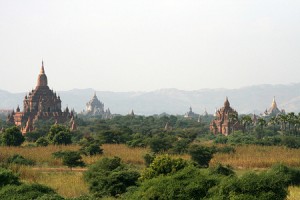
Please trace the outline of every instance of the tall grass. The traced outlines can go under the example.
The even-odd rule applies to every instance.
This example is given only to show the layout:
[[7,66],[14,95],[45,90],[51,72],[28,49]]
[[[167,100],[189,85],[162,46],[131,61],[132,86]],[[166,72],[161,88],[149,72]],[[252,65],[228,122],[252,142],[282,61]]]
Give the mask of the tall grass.
[[300,149],[290,149],[285,147],[275,146],[266,146],[246,145],[244,146],[236,146],[236,152],[232,154],[225,154],[219,153],[215,154],[213,158],[210,163],[211,166],[215,166],[218,162],[225,165],[230,165],[237,169],[263,168],[267,168],[277,163],[281,163],[293,167],[300,167]]
[[287,198],[287,200],[299,200],[300,198],[300,187],[292,186],[290,186],[289,189],[289,194]]

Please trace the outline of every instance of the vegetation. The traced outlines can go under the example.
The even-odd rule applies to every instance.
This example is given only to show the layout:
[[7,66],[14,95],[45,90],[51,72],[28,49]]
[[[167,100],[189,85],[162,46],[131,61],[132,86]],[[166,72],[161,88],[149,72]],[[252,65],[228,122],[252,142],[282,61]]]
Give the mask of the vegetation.
[[[214,135],[209,132],[209,123],[211,116],[202,118],[201,123],[194,119],[186,119],[180,116],[117,116],[112,119],[105,120],[94,118],[78,119],[78,130],[71,132],[66,125],[51,125],[40,122],[37,129],[25,136],[26,142],[20,137],[19,144],[13,142],[5,133],[13,129],[15,133],[21,133],[16,127],[12,127],[2,122],[6,129],[0,135],[1,140],[0,153],[0,166],[8,168],[0,170],[0,178],[4,177],[12,183],[4,182],[0,189],[1,199],[30,197],[29,193],[37,199],[60,199],[67,198],[88,199],[112,199],[116,198],[129,199],[236,199],[298,199],[299,188],[300,146],[299,134],[300,128],[297,124],[298,115],[288,114],[270,118],[261,118],[255,125],[246,114],[238,119],[244,128],[239,131],[235,130],[230,136]],[[21,196],[12,196],[11,190],[20,191]],[[3,138],[8,138],[6,144]]]

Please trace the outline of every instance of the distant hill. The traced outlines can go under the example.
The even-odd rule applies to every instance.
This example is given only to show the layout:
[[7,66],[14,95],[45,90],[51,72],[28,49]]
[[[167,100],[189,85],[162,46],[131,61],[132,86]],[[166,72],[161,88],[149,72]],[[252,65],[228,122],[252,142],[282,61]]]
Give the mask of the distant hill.
[[[300,83],[296,84],[282,85],[261,85],[245,87],[238,89],[204,89],[193,91],[186,91],[175,89],[163,89],[147,92],[119,92],[97,91],[97,96],[105,105],[105,110],[108,106],[112,113],[125,114],[129,113],[133,109],[136,114],[146,115],[159,114],[165,112],[171,114],[183,114],[188,111],[189,107],[192,106],[194,112],[203,114],[205,107],[209,113],[213,113],[215,109],[222,106],[227,95],[232,107],[240,113],[254,113],[258,114],[270,107],[273,97],[276,96],[276,100],[279,108],[284,109],[288,112],[300,112]],[[67,105],[80,113],[85,108],[85,104],[93,97],[94,90],[90,88],[88,89],[75,89],[68,91],[59,91],[64,108]],[[11,93],[6,91],[0,90],[0,109],[7,109],[16,108],[19,104],[22,110],[23,99],[26,93]]]

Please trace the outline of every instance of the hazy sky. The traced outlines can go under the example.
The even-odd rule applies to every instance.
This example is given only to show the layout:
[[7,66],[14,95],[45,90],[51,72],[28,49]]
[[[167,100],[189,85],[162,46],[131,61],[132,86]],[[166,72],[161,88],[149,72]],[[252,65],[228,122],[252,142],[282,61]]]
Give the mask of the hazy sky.
[[8,90],[13,92],[28,91],[36,85],[36,81],[43,57],[49,86],[55,90],[67,90],[75,88],[93,88],[97,90],[126,91],[146,91],[164,88],[175,88],[189,90],[193,90],[205,88],[234,88],[265,83],[272,84],[300,82],[300,0],[294,0],[109,0],[0,0],[0,89]]

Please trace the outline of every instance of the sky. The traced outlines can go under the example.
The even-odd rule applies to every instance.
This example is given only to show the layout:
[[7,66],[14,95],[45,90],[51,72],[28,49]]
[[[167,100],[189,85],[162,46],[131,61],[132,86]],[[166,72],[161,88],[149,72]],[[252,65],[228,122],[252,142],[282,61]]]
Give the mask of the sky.
[[226,88],[230,89],[259,84],[286,84],[300,82],[300,55],[300,0],[155,0],[8,0],[0,0],[0,89],[15,92],[26,92],[35,87],[43,58],[45,69],[48,79],[49,87],[57,91],[90,88],[103,91],[149,91],[164,88],[175,88],[185,90],[196,90],[206,88]]

